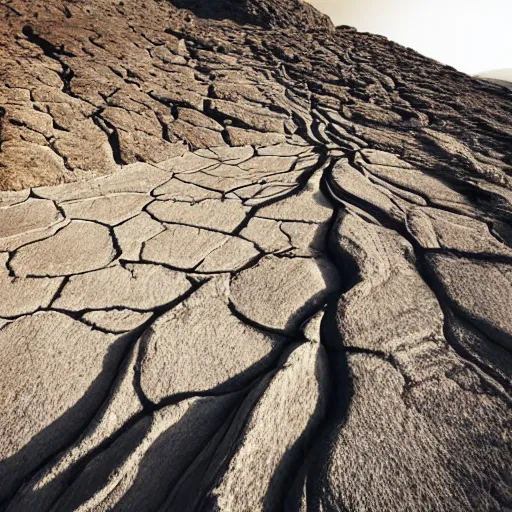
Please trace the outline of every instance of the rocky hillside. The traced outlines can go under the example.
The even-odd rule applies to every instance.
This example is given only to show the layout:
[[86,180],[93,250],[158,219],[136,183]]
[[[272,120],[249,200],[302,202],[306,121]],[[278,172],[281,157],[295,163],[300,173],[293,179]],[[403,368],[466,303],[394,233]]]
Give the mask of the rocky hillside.
[[512,90],[469,77],[380,37],[332,25],[329,19],[299,0],[123,0],[4,0],[0,5],[0,451],[0,511],[273,512],[488,510],[512,509],[510,425],[512,371]]

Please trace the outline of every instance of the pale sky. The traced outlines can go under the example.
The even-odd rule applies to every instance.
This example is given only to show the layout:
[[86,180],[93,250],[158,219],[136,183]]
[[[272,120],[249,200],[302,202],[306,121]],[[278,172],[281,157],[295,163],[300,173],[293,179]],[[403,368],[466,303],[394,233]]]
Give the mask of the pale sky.
[[381,34],[405,46],[411,47],[420,53],[456,68],[461,71],[471,74],[507,68],[512,68],[512,0],[394,0],[390,1],[378,0],[308,0],[319,10],[331,16],[335,25],[351,25],[359,30]]

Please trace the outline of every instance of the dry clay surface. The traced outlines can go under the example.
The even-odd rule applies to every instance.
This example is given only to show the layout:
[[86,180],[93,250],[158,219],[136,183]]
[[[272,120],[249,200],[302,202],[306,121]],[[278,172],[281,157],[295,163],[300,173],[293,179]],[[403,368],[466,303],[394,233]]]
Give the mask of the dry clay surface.
[[6,512],[127,511],[189,512],[512,510],[510,423],[512,380],[512,91],[468,77],[379,37],[331,25],[328,19],[300,0],[192,2],[75,0],[67,2],[11,0],[0,4],[0,405],[0,510]]

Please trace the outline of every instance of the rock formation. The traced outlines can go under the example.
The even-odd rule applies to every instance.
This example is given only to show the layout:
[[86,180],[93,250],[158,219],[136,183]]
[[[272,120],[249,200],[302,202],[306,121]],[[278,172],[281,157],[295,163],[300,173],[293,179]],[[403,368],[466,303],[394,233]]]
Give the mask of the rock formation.
[[123,0],[3,0],[0,11],[0,511],[306,512],[390,510],[512,510],[510,423],[512,353],[512,90],[462,74],[381,37],[337,26],[301,0]]

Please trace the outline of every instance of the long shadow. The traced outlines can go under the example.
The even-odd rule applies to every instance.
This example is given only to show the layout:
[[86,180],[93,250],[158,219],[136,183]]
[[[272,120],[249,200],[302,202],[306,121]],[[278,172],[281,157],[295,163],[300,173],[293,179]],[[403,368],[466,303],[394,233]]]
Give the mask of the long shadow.
[[9,500],[23,482],[31,478],[33,474],[46,464],[60,451],[68,446],[78,438],[83,430],[92,419],[106,398],[117,375],[119,367],[123,360],[131,340],[130,336],[124,335],[118,337],[110,346],[104,358],[101,371],[76,403],[61,416],[38,433],[21,449],[15,454],[0,463],[0,475],[1,489],[4,501],[0,505],[0,511],[7,506]]
[[[82,502],[92,498],[94,492],[100,490],[112,469],[121,465],[137,448],[151,428],[151,418],[167,407],[174,406],[181,407],[179,403],[192,398],[200,399],[198,406],[194,405],[177,424],[161,434],[147,453],[130,488],[122,499],[121,510],[132,510],[132,502],[141,506],[143,510],[149,510],[150,503],[155,506],[169,494],[173,484],[209,440],[210,434],[202,440],[197,438],[198,427],[188,426],[189,431],[196,430],[196,436],[186,441],[187,429],[181,429],[180,424],[189,424],[187,418],[207,415],[196,422],[201,426],[208,424],[214,425],[228,414],[214,414],[207,405],[201,410],[200,404],[226,402],[228,396],[244,395],[257,386],[263,375],[273,371],[292,342],[303,341],[297,338],[267,333],[274,341],[272,348],[268,354],[240,373],[210,390],[176,394],[168,397],[157,404],[147,401],[144,405],[144,411],[136,415],[107,439],[45,486],[40,488],[25,487],[7,506],[15,510],[24,510],[27,503],[39,510],[46,510],[54,505],[63,510],[73,509],[79,503],[63,490],[72,485],[74,497],[81,496]],[[144,339],[149,331],[144,325],[120,339],[129,341],[130,348],[138,338],[143,343],[138,353],[139,362],[144,350]],[[181,457],[184,452],[191,454],[186,456],[186,461],[177,463],[179,470],[169,469],[170,460],[177,454]],[[69,437],[73,442],[83,431],[88,422],[77,426],[77,432]],[[55,455],[54,451],[49,458],[39,465],[36,471],[42,469]],[[113,379],[125,371],[130,371],[128,367],[115,370]],[[55,423],[46,428],[50,434],[54,433]],[[165,473],[158,477],[154,473],[165,467]],[[85,477],[87,488],[75,482],[83,482]],[[111,382],[105,387],[107,395],[111,387]],[[122,355],[123,365],[129,357]],[[34,478],[35,470],[27,477]],[[140,361],[134,368],[140,370]],[[152,484],[151,475],[157,478]],[[180,435],[174,435],[176,428]],[[154,489],[149,494],[147,489]]]
[[356,284],[359,278],[358,266],[348,254],[341,252],[334,239],[343,215],[343,210],[331,193],[327,183],[335,161],[325,169],[321,184],[321,191],[331,204],[333,209],[333,214],[328,227],[325,243],[325,255],[337,269],[341,278],[341,287],[337,297],[332,297],[327,306],[321,326],[321,342],[326,352],[329,365],[329,392],[327,398],[326,412],[321,424],[314,433],[314,438],[301,460],[297,458],[297,469],[294,475],[290,476],[282,495],[281,509],[292,512],[303,509],[304,504],[302,500],[306,498],[307,502],[306,507],[308,511],[319,511],[320,499],[324,485],[325,471],[330,459],[333,445],[348,416],[353,392],[352,380],[343,338],[337,324],[337,313],[339,298]]
[[333,241],[333,235],[338,229],[343,213],[330,192],[326,182],[335,162],[333,161],[325,169],[318,198],[326,199],[331,205],[333,212],[326,231],[318,229],[312,245],[316,247],[323,247],[322,256],[329,260],[339,273],[341,283],[339,289],[329,297],[321,326],[321,343],[325,351],[328,368],[328,382],[324,383],[325,401],[319,401],[307,427],[293,446],[286,454],[275,473],[276,476],[282,471],[287,472],[284,483],[278,491],[270,487],[266,497],[265,512],[277,510],[295,511],[303,509],[301,503],[305,490],[308,498],[307,510],[317,510],[319,503],[319,490],[323,488],[322,479],[331,455],[332,445],[347,418],[353,392],[352,382],[342,335],[337,326],[337,313],[339,298],[356,284],[358,279],[358,267],[348,254],[341,253]]
[[[319,436],[321,438],[326,427],[326,422],[334,409],[338,410],[334,394],[339,384],[338,378],[334,373],[332,357],[320,351],[316,360],[315,375],[321,386],[319,399],[308,423],[291,448],[284,454],[271,479],[265,499],[263,511],[268,512],[279,510],[286,510],[286,506],[293,510],[300,510],[300,498],[302,487],[306,474],[305,470],[312,455],[317,453]],[[290,501],[290,493],[294,495]]]
[[[224,422],[240,399],[239,393],[235,393],[215,398],[210,397],[198,399],[174,424],[169,418],[170,426],[154,435],[153,431],[158,428],[157,422],[165,423],[166,410],[144,417],[123,434],[116,442],[90,462],[62,497],[56,504],[56,509],[63,512],[72,511],[91,498],[105,487],[105,483],[112,479],[111,492],[115,495],[118,487],[124,495],[111,509],[125,512],[156,511],[183,473]],[[138,455],[137,452],[144,443],[152,440],[147,450]],[[167,411],[170,417],[174,414],[179,417],[180,411],[178,406]],[[116,474],[124,464],[126,469],[120,474]]]

